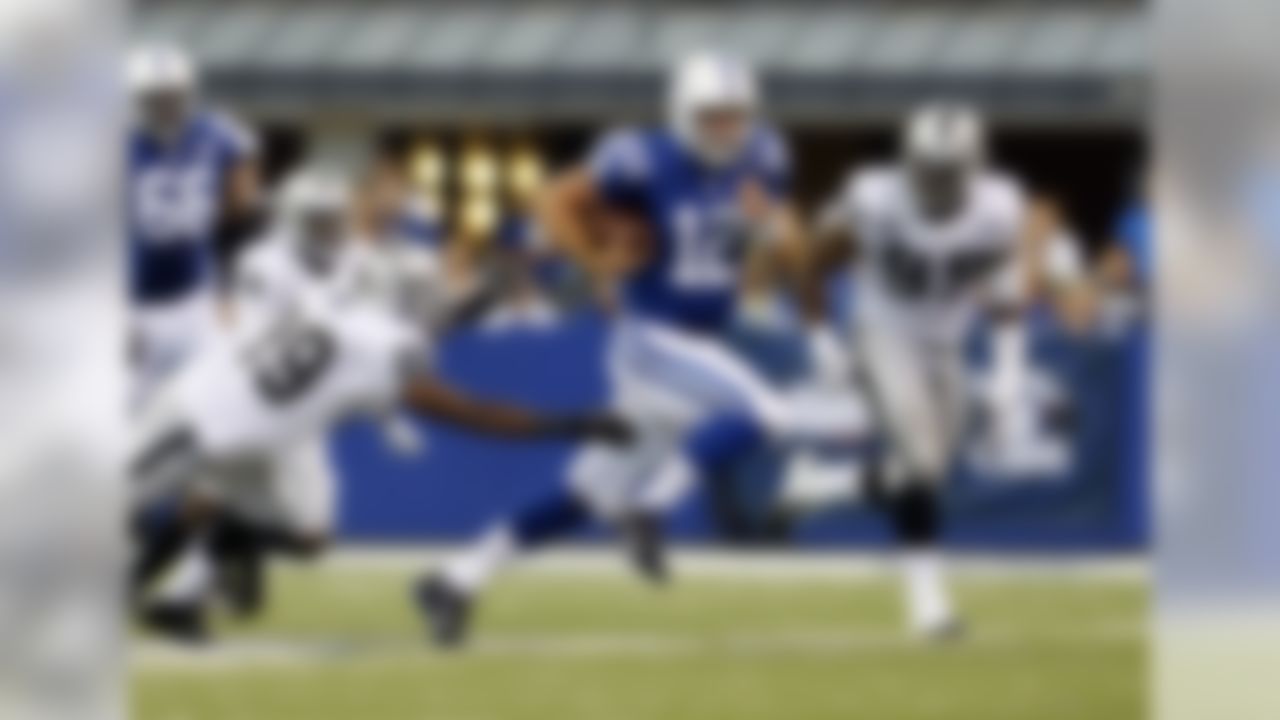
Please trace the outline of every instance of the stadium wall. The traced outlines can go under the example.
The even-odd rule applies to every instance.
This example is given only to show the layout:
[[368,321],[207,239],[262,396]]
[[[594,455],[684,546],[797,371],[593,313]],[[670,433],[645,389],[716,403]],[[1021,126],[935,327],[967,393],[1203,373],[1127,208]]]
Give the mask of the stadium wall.
[[[1036,365],[1060,381],[1073,401],[1067,431],[1073,459],[1068,470],[1053,476],[1017,481],[985,475],[962,465],[954,476],[948,498],[951,515],[950,539],[955,546],[987,550],[1134,551],[1147,542],[1146,421],[1141,412],[1147,379],[1143,331],[1139,327],[1116,337],[1073,337],[1062,332],[1045,316],[1035,322]],[[338,432],[333,449],[343,475],[343,534],[350,540],[365,542],[454,541],[469,536],[503,513],[555,486],[571,452],[570,447],[497,443],[428,425],[426,453],[416,458],[395,457],[372,427],[356,423]],[[558,329],[487,333],[482,330],[464,332],[444,345],[441,361],[444,374],[477,393],[547,408],[583,408],[602,402],[606,390],[599,360],[607,328],[601,318],[586,312],[569,317]],[[778,483],[778,458],[760,457],[734,476],[730,493],[736,506],[737,528],[724,520],[724,494],[703,494],[679,512],[672,525],[675,537],[693,542],[797,543],[805,547],[878,546],[889,539],[879,515],[862,505],[835,507],[783,531],[769,525],[771,502]],[[799,373],[805,363],[794,337],[743,337],[742,350],[782,381]]]

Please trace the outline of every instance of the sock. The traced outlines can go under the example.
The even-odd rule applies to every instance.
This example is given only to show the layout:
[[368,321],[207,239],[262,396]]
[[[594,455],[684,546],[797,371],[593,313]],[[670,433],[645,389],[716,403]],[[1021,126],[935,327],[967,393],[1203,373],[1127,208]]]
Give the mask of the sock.
[[917,631],[928,631],[952,620],[954,613],[949,591],[946,584],[943,559],[940,552],[934,548],[920,547],[905,549],[901,559],[910,626]]
[[929,545],[936,543],[941,533],[941,509],[939,499],[931,481],[925,480],[918,480],[909,483],[906,488],[893,493],[889,500],[889,509],[891,513],[895,533],[899,542],[908,546]]
[[141,595],[150,584],[183,552],[192,536],[192,530],[182,520],[176,507],[168,503],[151,508],[137,516],[133,523],[133,532],[137,546],[130,573],[130,590],[136,596]]
[[470,548],[447,563],[443,571],[444,576],[452,587],[468,595],[472,595],[481,591],[500,570],[510,563],[519,549],[511,526],[504,523],[491,528]]
[[469,594],[478,592],[521,551],[531,549],[582,527],[590,518],[589,511],[581,501],[568,491],[561,490],[551,496],[533,504],[517,515],[512,522],[499,524],[487,532],[469,549],[445,566],[444,575],[456,589]]
[[189,543],[173,571],[166,576],[156,592],[156,597],[163,602],[173,604],[197,604],[203,601],[210,586],[212,571],[207,545],[203,537],[196,537]]
[[267,593],[266,556],[272,547],[263,536],[262,524],[237,515],[231,511],[221,515],[214,527],[210,545],[215,574],[220,590],[224,591],[230,607],[235,613],[243,617],[255,615],[265,606]]
[[910,625],[915,631],[926,632],[952,620],[953,608],[945,580],[942,557],[937,545],[941,532],[941,510],[935,484],[926,479],[918,479],[896,494],[891,501],[894,525],[899,540],[904,546],[902,560],[903,579]]

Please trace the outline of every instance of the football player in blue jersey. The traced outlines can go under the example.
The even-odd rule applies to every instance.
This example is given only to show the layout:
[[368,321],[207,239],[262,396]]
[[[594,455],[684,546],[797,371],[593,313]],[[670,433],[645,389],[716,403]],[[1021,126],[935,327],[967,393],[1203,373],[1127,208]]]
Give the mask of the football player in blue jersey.
[[257,150],[253,136],[229,116],[199,107],[197,72],[191,60],[176,47],[141,47],[129,56],[126,80],[133,99],[133,118],[127,139],[127,220],[131,259],[130,282],[133,305],[132,339],[138,396],[178,365],[191,351],[216,318],[217,244],[245,234],[258,205]]
[[789,159],[783,138],[760,117],[757,81],[749,68],[737,59],[701,52],[678,64],[670,81],[667,124],[652,128],[609,132],[584,163],[557,177],[539,204],[538,219],[552,238],[589,274],[617,291],[607,361],[613,405],[636,429],[635,441],[627,447],[590,446],[574,458],[566,488],[489,529],[475,544],[418,585],[417,596],[439,644],[456,644],[464,638],[471,604],[494,574],[516,556],[599,518],[619,528],[637,568],[656,581],[666,577],[660,520],[699,482],[767,442],[857,442],[864,430],[860,418],[797,412],[780,390],[770,385],[725,343],[747,258],[757,252],[777,253],[778,261],[798,265],[804,254],[800,225],[789,201]]
[[[130,53],[125,72],[133,107],[126,143],[126,218],[130,257],[129,280],[132,312],[130,335],[133,370],[132,403],[137,407],[194,352],[219,319],[219,265],[225,249],[252,233],[259,200],[256,142],[250,133],[227,115],[201,107],[196,67],[181,50],[166,46],[144,46]],[[159,592],[158,608],[184,608],[198,593],[212,569],[203,547],[189,546],[175,537],[139,537],[139,552],[186,553],[178,569]],[[186,497],[178,503],[182,513],[200,513],[200,503]]]

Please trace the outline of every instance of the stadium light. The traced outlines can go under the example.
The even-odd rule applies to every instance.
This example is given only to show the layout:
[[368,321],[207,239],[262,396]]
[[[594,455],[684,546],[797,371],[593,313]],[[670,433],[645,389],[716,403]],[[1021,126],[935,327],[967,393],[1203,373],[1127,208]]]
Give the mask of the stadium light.
[[464,199],[458,211],[459,224],[464,240],[471,242],[479,242],[489,237],[496,227],[498,220],[498,206],[492,193],[470,194]]
[[525,200],[531,197],[543,183],[545,176],[545,164],[543,158],[534,146],[530,144],[520,144],[509,156],[506,168],[507,174],[507,186],[512,196],[521,200]]
[[492,147],[484,143],[469,143],[464,149],[461,163],[462,181],[462,186],[468,193],[477,194],[492,194],[496,189],[499,178],[498,162]]
[[438,198],[448,176],[448,157],[441,147],[435,141],[422,141],[417,144],[412,151],[409,165],[411,180],[416,187],[428,195]]

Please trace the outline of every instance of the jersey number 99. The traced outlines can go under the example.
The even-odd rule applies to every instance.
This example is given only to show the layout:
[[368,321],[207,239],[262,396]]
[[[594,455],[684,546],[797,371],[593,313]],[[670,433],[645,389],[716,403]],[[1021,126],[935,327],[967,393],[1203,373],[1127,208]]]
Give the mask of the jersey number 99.
[[333,337],[321,328],[289,320],[274,326],[259,342],[252,346],[246,358],[256,385],[261,395],[273,404],[282,405],[296,401],[317,383],[333,362],[337,348]]

